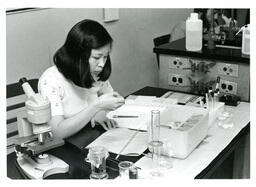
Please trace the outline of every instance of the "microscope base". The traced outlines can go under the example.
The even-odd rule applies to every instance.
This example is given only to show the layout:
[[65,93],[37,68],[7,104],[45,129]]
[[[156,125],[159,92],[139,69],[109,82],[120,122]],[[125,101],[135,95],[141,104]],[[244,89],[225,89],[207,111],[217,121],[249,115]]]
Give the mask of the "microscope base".
[[47,159],[43,159],[46,161],[41,162],[42,158],[38,158],[35,160],[25,155],[21,157],[19,158],[18,156],[17,162],[19,166],[28,178],[35,179],[43,179],[47,177],[48,176],[59,173],[64,173],[68,172],[70,166],[60,159],[52,155],[47,155]]

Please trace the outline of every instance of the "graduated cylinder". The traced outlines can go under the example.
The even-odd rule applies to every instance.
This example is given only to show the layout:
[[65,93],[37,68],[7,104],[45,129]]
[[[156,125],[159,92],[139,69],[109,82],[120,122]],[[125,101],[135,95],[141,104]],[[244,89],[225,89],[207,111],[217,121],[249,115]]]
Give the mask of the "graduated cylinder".
[[160,111],[158,110],[152,110],[151,113],[151,123],[148,127],[148,143],[154,141],[159,141],[160,137]]

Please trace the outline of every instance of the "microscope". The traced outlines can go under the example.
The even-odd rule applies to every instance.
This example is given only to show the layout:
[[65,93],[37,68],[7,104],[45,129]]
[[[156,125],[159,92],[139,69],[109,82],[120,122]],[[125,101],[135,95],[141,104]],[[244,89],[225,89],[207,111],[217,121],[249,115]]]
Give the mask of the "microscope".
[[64,145],[64,140],[53,137],[50,126],[48,123],[51,118],[51,108],[49,100],[41,95],[33,91],[26,78],[21,78],[19,82],[20,82],[25,93],[28,99],[25,103],[25,111],[18,113],[17,118],[18,129],[19,137],[16,139],[15,150],[17,157],[17,163],[19,167],[25,174],[28,178],[35,179],[42,179],[50,175],[58,173],[63,173],[68,172],[70,166],[60,159],[52,155],[44,153],[48,150]]

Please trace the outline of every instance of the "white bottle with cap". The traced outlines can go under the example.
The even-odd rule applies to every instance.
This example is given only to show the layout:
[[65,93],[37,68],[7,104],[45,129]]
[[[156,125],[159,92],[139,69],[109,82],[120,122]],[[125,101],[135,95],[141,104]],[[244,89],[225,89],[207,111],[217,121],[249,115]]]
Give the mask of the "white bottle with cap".
[[191,13],[190,17],[186,20],[186,49],[190,51],[198,51],[202,49],[202,20],[198,18],[198,13]]
[[242,53],[248,55],[250,54],[250,24],[246,25],[243,29],[242,38]]

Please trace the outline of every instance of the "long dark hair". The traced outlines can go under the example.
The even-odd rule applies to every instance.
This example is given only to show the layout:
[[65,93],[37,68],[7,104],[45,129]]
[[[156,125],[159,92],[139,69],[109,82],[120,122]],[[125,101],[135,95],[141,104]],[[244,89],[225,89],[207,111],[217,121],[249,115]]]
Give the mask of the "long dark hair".
[[[93,83],[95,82],[90,72],[89,58],[90,58],[92,48],[93,49],[97,49],[104,46],[108,44],[112,45],[113,40],[110,35],[107,31],[102,25],[95,21],[86,19],[77,23],[77,24],[72,27],[68,34],[65,42],[63,46],[59,49],[58,49],[53,58],[54,62],[58,69],[64,76],[66,78],[72,81],[76,86],[87,88],[91,88]],[[99,80],[106,81],[109,77],[111,73],[111,61],[108,55],[106,63],[102,71],[99,75]]]

